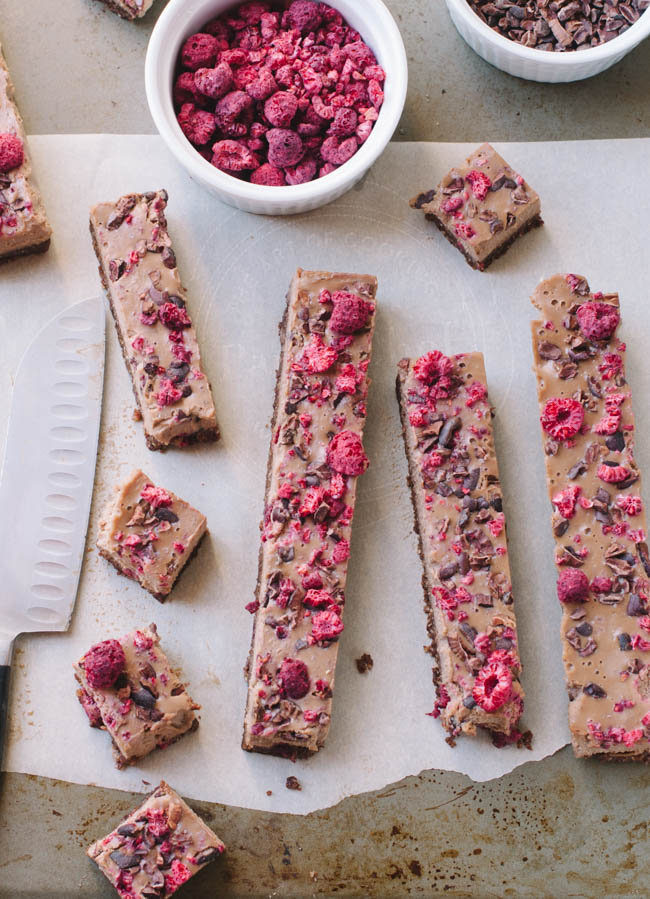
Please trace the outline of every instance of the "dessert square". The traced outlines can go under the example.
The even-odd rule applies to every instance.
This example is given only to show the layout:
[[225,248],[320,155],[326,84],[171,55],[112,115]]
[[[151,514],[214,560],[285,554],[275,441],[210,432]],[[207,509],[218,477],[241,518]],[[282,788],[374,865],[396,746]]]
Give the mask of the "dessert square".
[[397,392],[409,473],[408,479],[415,516],[415,526],[424,573],[425,606],[437,694],[433,716],[439,717],[452,743],[458,735],[475,736],[479,727],[492,732],[496,743],[526,741],[518,726],[524,703],[516,621],[498,465],[493,441],[492,414],[482,353],[476,352],[447,356],[435,349],[414,360],[404,359],[398,364]]
[[196,874],[225,851],[225,845],[173,789],[162,781],[140,807],[131,813],[107,836],[93,843],[87,850],[87,855],[95,862],[123,899],[167,899]]
[[146,14],[153,4],[155,0],[99,0],[112,12],[125,19],[132,21],[141,18]]
[[0,263],[21,255],[45,252],[49,247],[51,230],[40,194],[34,182],[22,119],[14,99],[14,88],[0,46]]
[[345,589],[358,478],[369,466],[362,441],[365,422],[369,366],[375,322],[377,279],[369,275],[298,270],[293,280],[281,329],[282,352],[277,381],[255,601],[245,606],[254,616],[253,635],[247,668],[248,692],[242,747],[247,750],[282,755],[307,755],[317,752],[325,742],[330,726],[339,638],[344,629]]
[[525,180],[509,166],[490,144],[484,143],[460,165],[452,169],[434,189],[419,194],[409,202],[412,207],[423,211],[427,219],[434,222],[450,243],[459,249],[470,266],[482,271],[506,251],[516,239],[530,230],[543,224],[539,196]]
[[196,332],[188,309],[187,294],[181,282],[165,216],[167,197],[166,190],[142,194],[128,194],[111,203],[98,204],[91,210],[90,228],[100,274],[115,322],[118,337],[142,420],[147,445],[150,450],[163,450],[171,446],[186,446],[193,443],[218,440],[219,434],[211,389],[202,367]]
[[135,630],[118,639],[109,639],[94,645],[73,665],[76,679],[80,685],[77,695],[92,727],[106,729],[112,738],[116,765],[120,768],[133,764],[157,748],[164,748],[198,727],[199,722],[194,713],[200,707],[191,698],[160,647],[156,624]]
[[123,482],[115,488],[115,495],[108,503],[100,519],[97,546],[101,555],[113,565],[119,573],[135,580],[158,600],[164,602],[187,564],[194,555],[207,531],[207,521],[204,515],[171,492],[154,485],[143,471],[136,470]]

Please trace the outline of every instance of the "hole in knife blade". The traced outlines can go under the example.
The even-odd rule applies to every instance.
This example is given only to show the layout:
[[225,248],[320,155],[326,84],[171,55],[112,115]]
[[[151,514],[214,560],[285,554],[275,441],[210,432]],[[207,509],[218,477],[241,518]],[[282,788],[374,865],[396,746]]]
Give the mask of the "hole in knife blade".
[[81,465],[85,460],[85,454],[77,450],[58,448],[60,449],[51,450],[48,454],[48,458],[57,463],[68,465]]
[[35,566],[35,570],[40,574],[55,577],[62,577],[67,576],[69,570],[67,566],[61,563],[45,561],[46,562],[38,562]]
[[72,511],[76,508],[77,504],[75,499],[64,494],[51,494],[46,497],[46,503],[54,508],[67,511]]
[[78,359],[60,359],[55,364],[55,369],[63,374],[85,374],[88,370],[88,366],[85,361]]
[[85,385],[73,382],[58,382],[53,385],[53,391],[60,396],[70,398],[79,398],[85,396],[87,392]]
[[[67,472],[53,472],[48,475],[49,482],[55,486],[61,487],[76,488],[81,484],[81,479],[74,474]],[[56,453],[62,451],[53,451]]]
[[58,404],[52,407],[51,411],[54,416],[60,418],[77,420],[85,418],[87,414],[85,408],[79,405],[71,404]]
[[57,516],[49,516],[44,518],[42,523],[45,528],[62,533],[69,533],[73,531],[74,527],[73,523],[67,519]]
[[42,607],[32,607],[26,611],[26,615],[38,623],[47,624],[55,624],[61,622],[61,617],[59,613],[54,610]]
[[38,548],[54,555],[67,555],[71,553],[71,547],[66,541],[50,538],[39,541]]
[[84,440],[86,435],[81,429],[71,426],[57,426],[50,429],[50,435],[55,438],[67,442],[80,442]]
[[39,583],[31,586],[31,592],[36,596],[41,599],[57,601],[63,597],[64,593],[63,589],[52,584]]
[[75,331],[84,331],[88,330],[92,327],[92,323],[80,316],[67,315],[60,318],[59,322],[62,327]]
[[56,341],[56,347],[63,352],[75,352],[84,345],[84,341],[82,339],[74,337],[70,337],[66,338],[62,338]]

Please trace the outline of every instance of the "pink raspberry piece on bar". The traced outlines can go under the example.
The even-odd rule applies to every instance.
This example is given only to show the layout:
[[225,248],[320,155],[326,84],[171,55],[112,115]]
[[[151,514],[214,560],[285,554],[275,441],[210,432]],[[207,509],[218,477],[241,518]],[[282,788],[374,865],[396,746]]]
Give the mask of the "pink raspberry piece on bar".
[[620,322],[620,314],[616,307],[608,303],[593,301],[581,304],[576,313],[581,332],[588,339],[601,340],[610,338]]
[[24,158],[24,148],[21,139],[15,135],[10,133],[0,133],[0,172],[5,173],[22,165]]
[[335,435],[328,446],[326,456],[328,464],[333,470],[345,475],[357,476],[361,474],[367,469],[369,461],[365,453],[361,439],[358,434],[345,430]]
[[474,699],[482,709],[489,712],[495,711],[506,703],[512,694],[512,673],[507,665],[498,661],[489,661],[479,672],[475,681],[472,693]]
[[107,688],[113,685],[124,669],[126,662],[125,654],[123,648],[119,642],[115,639],[103,641],[95,645],[83,656],[83,663],[86,679],[91,686],[97,688]]
[[492,184],[491,180],[485,173],[472,170],[467,174],[466,179],[469,183],[476,198],[481,201],[485,199]]
[[557,592],[558,598],[561,603],[569,603],[584,602],[588,599],[589,589],[589,581],[586,575],[582,571],[575,569],[566,569],[560,573],[557,583]]
[[282,688],[285,695],[291,699],[297,700],[302,698],[308,693],[310,685],[310,681],[308,669],[306,664],[300,660],[295,659],[285,658],[282,662],[278,672],[277,679]]
[[370,316],[374,311],[374,305],[356,294],[345,291],[335,291],[332,296],[334,306],[330,322],[330,327],[334,332],[344,334],[352,334],[366,326]]

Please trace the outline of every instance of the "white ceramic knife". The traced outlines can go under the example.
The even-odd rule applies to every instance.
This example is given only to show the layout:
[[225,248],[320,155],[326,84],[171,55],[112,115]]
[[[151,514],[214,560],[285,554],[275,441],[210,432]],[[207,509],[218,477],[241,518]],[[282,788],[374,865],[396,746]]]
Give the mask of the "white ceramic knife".
[[26,352],[16,373],[0,487],[0,714],[0,763],[6,734],[10,667],[15,636],[23,632],[63,631],[68,628],[75,601],[84,552],[93,487],[101,411],[105,348],[105,317],[102,299],[97,296],[65,308],[41,330]]

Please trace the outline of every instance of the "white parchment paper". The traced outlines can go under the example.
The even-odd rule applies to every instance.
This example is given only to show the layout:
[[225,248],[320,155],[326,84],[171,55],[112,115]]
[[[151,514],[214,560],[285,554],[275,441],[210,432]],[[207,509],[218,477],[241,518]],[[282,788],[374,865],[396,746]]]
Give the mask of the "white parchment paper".
[[[140,426],[132,421],[133,397],[112,324],[108,327],[105,395],[97,477],[85,567],[70,632],[62,635],[37,635],[19,640],[11,699],[11,735],[4,765],[10,770],[142,792],[163,777],[188,797],[280,812],[305,813],[429,768],[451,769],[484,781],[555,752],[569,740],[552,551],[529,338],[530,294],[541,277],[568,270],[585,274],[594,289],[621,291],[628,364],[638,419],[638,457],[642,470],[650,471],[650,410],[641,399],[649,393],[647,226],[650,198],[638,178],[647,168],[650,140],[496,145],[540,193],[546,226],[526,236],[486,273],[473,272],[433,227],[407,205],[409,196],[429,187],[473,147],[453,144],[392,144],[361,186],[331,206],[303,216],[272,219],[236,212],[201,190],[177,166],[156,136],[38,136],[30,142],[54,232],[51,252],[0,269],[0,440],[4,441],[14,371],[35,330],[62,307],[100,290],[87,224],[89,205],[128,192],[166,187],[169,192],[168,221],[214,394],[223,437],[217,445],[160,454],[147,451]],[[379,277],[378,311],[366,438],[371,467],[360,483],[332,726],[326,748],[310,760],[295,762],[242,752],[240,741],[246,686],[242,675],[253,623],[243,606],[253,598],[275,370],[279,352],[277,328],[289,282],[296,266],[375,273]],[[395,362],[435,347],[448,353],[479,349],[485,354],[503,485],[526,693],[525,725],[534,732],[533,750],[493,749],[488,739],[463,739],[451,750],[438,723],[426,715],[434,701],[418,560],[394,390]],[[203,705],[199,731],[123,773],[113,768],[108,735],[90,728],[77,702],[71,665],[92,643],[156,620],[165,650],[189,681],[191,695]],[[211,532],[165,606],[113,570],[94,550],[98,512],[116,481],[137,466],[205,512]],[[375,659],[372,671],[360,676],[353,661],[366,651]],[[290,793],[283,785],[288,774],[299,778],[303,791]]]

